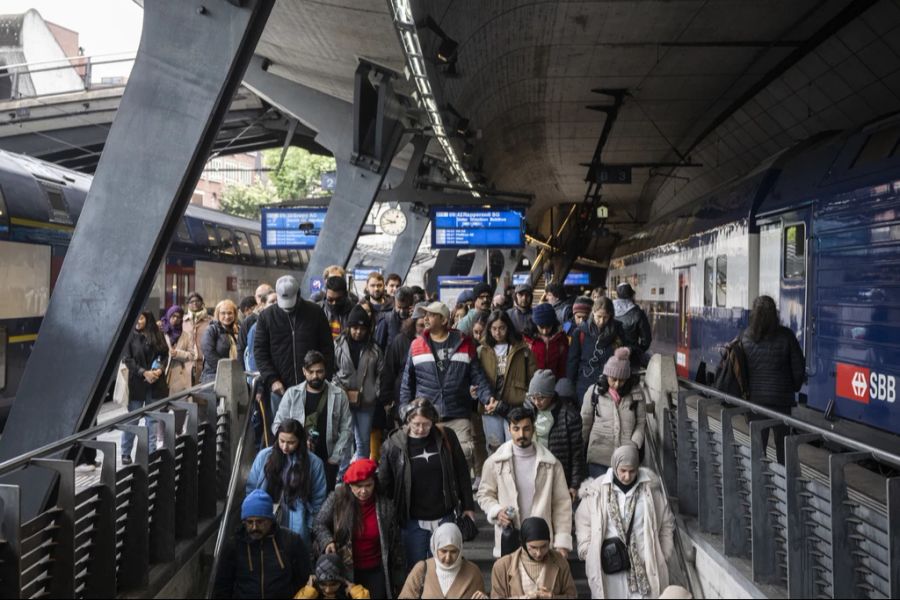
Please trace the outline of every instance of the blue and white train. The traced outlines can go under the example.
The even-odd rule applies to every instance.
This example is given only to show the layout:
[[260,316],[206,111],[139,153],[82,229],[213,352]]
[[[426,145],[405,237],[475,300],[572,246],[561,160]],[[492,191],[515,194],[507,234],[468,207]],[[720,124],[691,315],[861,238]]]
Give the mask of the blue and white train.
[[[0,421],[5,420],[35,340],[92,179],[86,175],[25,156],[0,151]],[[191,205],[180,223],[163,266],[159,269],[147,306],[157,312],[176,303],[183,305],[187,294],[197,290],[211,304],[226,297],[236,301],[253,293],[261,282],[273,283],[284,273],[301,274],[309,260],[309,252],[293,250],[263,250],[261,243],[259,222],[235,217]],[[116,255],[111,249],[110,260]]]
[[[808,381],[803,391],[807,406],[841,422],[852,421],[900,435],[900,404],[897,400],[900,371],[900,114],[895,114],[849,132],[821,134],[776,155],[749,174],[726,185],[680,211],[667,215],[618,246],[609,268],[609,286],[628,280],[637,291],[637,302],[646,309],[655,333],[652,351],[675,354],[679,375],[709,382],[720,361],[720,348],[746,326],[753,299],[762,293],[775,298],[783,324],[795,332],[806,355]],[[857,434],[864,430],[849,424]]]

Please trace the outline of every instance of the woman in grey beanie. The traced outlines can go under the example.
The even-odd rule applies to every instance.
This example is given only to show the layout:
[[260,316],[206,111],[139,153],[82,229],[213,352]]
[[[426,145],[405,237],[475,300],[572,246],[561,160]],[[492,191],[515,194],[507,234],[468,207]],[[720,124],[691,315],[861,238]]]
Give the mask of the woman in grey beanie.
[[584,396],[581,408],[582,426],[582,435],[587,445],[587,456],[588,470],[590,477],[599,477],[609,468],[612,455],[616,448],[629,441],[633,442],[638,448],[643,446],[646,414],[643,396],[639,387],[631,377],[630,351],[626,346],[617,349],[604,366],[603,373],[595,384],[590,387]]

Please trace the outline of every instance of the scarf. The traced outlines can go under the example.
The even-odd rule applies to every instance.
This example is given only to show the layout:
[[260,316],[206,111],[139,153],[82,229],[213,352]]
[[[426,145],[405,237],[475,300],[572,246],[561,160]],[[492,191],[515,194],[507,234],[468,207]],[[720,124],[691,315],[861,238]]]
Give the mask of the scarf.
[[617,407],[621,401],[621,396],[618,391],[614,388],[610,387],[607,392],[612,399]]
[[[463,547],[463,541],[461,531],[454,523],[444,523],[434,531],[431,541],[431,551],[434,558],[438,580],[442,594],[446,597],[459,572],[463,565],[462,551]],[[438,558],[438,550],[451,545],[460,551],[456,561],[449,567],[443,564]]]
[[[639,500],[645,489],[643,485],[626,498],[624,516],[620,513],[618,500],[614,485],[607,487],[607,495],[608,516],[614,523],[621,539],[625,542],[629,524],[632,520]],[[637,548],[636,540],[640,532],[633,530],[628,548],[629,557],[631,562],[631,568],[627,572],[628,585],[631,593],[639,593],[644,596],[651,593],[650,586],[643,558]],[[612,480],[616,482],[615,475]]]
[[171,344],[174,347],[177,343],[183,331],[181,323],[176,327],[172,326],[169,319],[175,314],[184,314],[183,309],[177,305],[172,305],[166,312],[162,320],[161,327],[162,332],[168,337]]
[[551,408],[543,411],[536,411],[535,426],[535,434],[539,443],[545,447],[549,447],[549,439],[550,433],[555,421]]

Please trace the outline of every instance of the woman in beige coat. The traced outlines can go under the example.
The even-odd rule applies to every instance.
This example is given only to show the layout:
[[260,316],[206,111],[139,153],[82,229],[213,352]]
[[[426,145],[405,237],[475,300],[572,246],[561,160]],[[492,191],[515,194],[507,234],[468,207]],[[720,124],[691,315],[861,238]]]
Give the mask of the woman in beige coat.
[[186,333],[182,326],[184,311],[180,306],[174,305],[168,309],[163,319],[161,328],[164,334],[169,350],[169,360],[167,372],[167,382],[170,396],[192,387],[192,367],[197,357],[192,333]]
[[566,557],[550,547],[551,532],[546,521],[536,516],[523,521],[521,529],[521,547],[514,552],[504,556],[494,563],[492,570],[491,598],[577,598],[577,589]]
[[[582,485],[580,495],[582,501],[577,510],[575,519],[579,558],[585,560],[587,576],[593,598],[657,598],[669,583],[667,561],[673,552],[674,519],[657,477],[648,469],[640,468],[638,449],[631,443],[618,448],[613,454],[611,468],[602,478],[589,480]],[[612,574],[605,573],[600,560],[602,543],[617,536],[627,547],[631,567],[627,570]],[[631,536],[626,535],[630,526]]]
[[631,377],[630,352],[627,347],[616,349],[614,356],[609,359],[598,382],[590,387],[584,395],[581,411],[582,423],[582,439],[586,442],[588,471],[590,477],[600,477],[608,470],[614,449],[627,442],[633,442],[638,448],[643,447],[646,411],[642,392]]
[[191,370],[193,384],[199,383],[203,367],[203,352],[201,348],[201,343],[212,320],[206,309],[202,296],[194,291],[188,298],[188,308],[185,314],[183,324],[183,336],[187,336],[196,357],[193,361],[185,362],[186,367]]
[[463,544],[462,533],[454,523],[445,523],[438,527],[432,536],[431,547],[433,558],[418,562],[411,571],[398,598],[402,599],[437,598],[470,598],[483,599],[488,597],[484,592],[484,582],[479,567],[462,557]]

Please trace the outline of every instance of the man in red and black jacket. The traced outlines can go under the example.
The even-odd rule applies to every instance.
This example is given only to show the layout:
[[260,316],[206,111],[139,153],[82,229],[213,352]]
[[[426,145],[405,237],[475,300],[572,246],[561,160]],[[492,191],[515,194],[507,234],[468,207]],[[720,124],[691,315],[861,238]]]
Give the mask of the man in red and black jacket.
[[403,408],[416,398],[425,398],[432,402],[440,415],[442,424],[453,429],[459,440],[469,465],[473,467],[474,443],[470,417],[474,413],[470,388],[475,387],[478,401],[489,408],[496,405],[490,385],[477,358],[477,344],[472,338],[456,330],[449,329],[449,308],[441,302],[435,302],[425,308],[426,331],[412,342],[402,377],[398,410],[403,414]]

